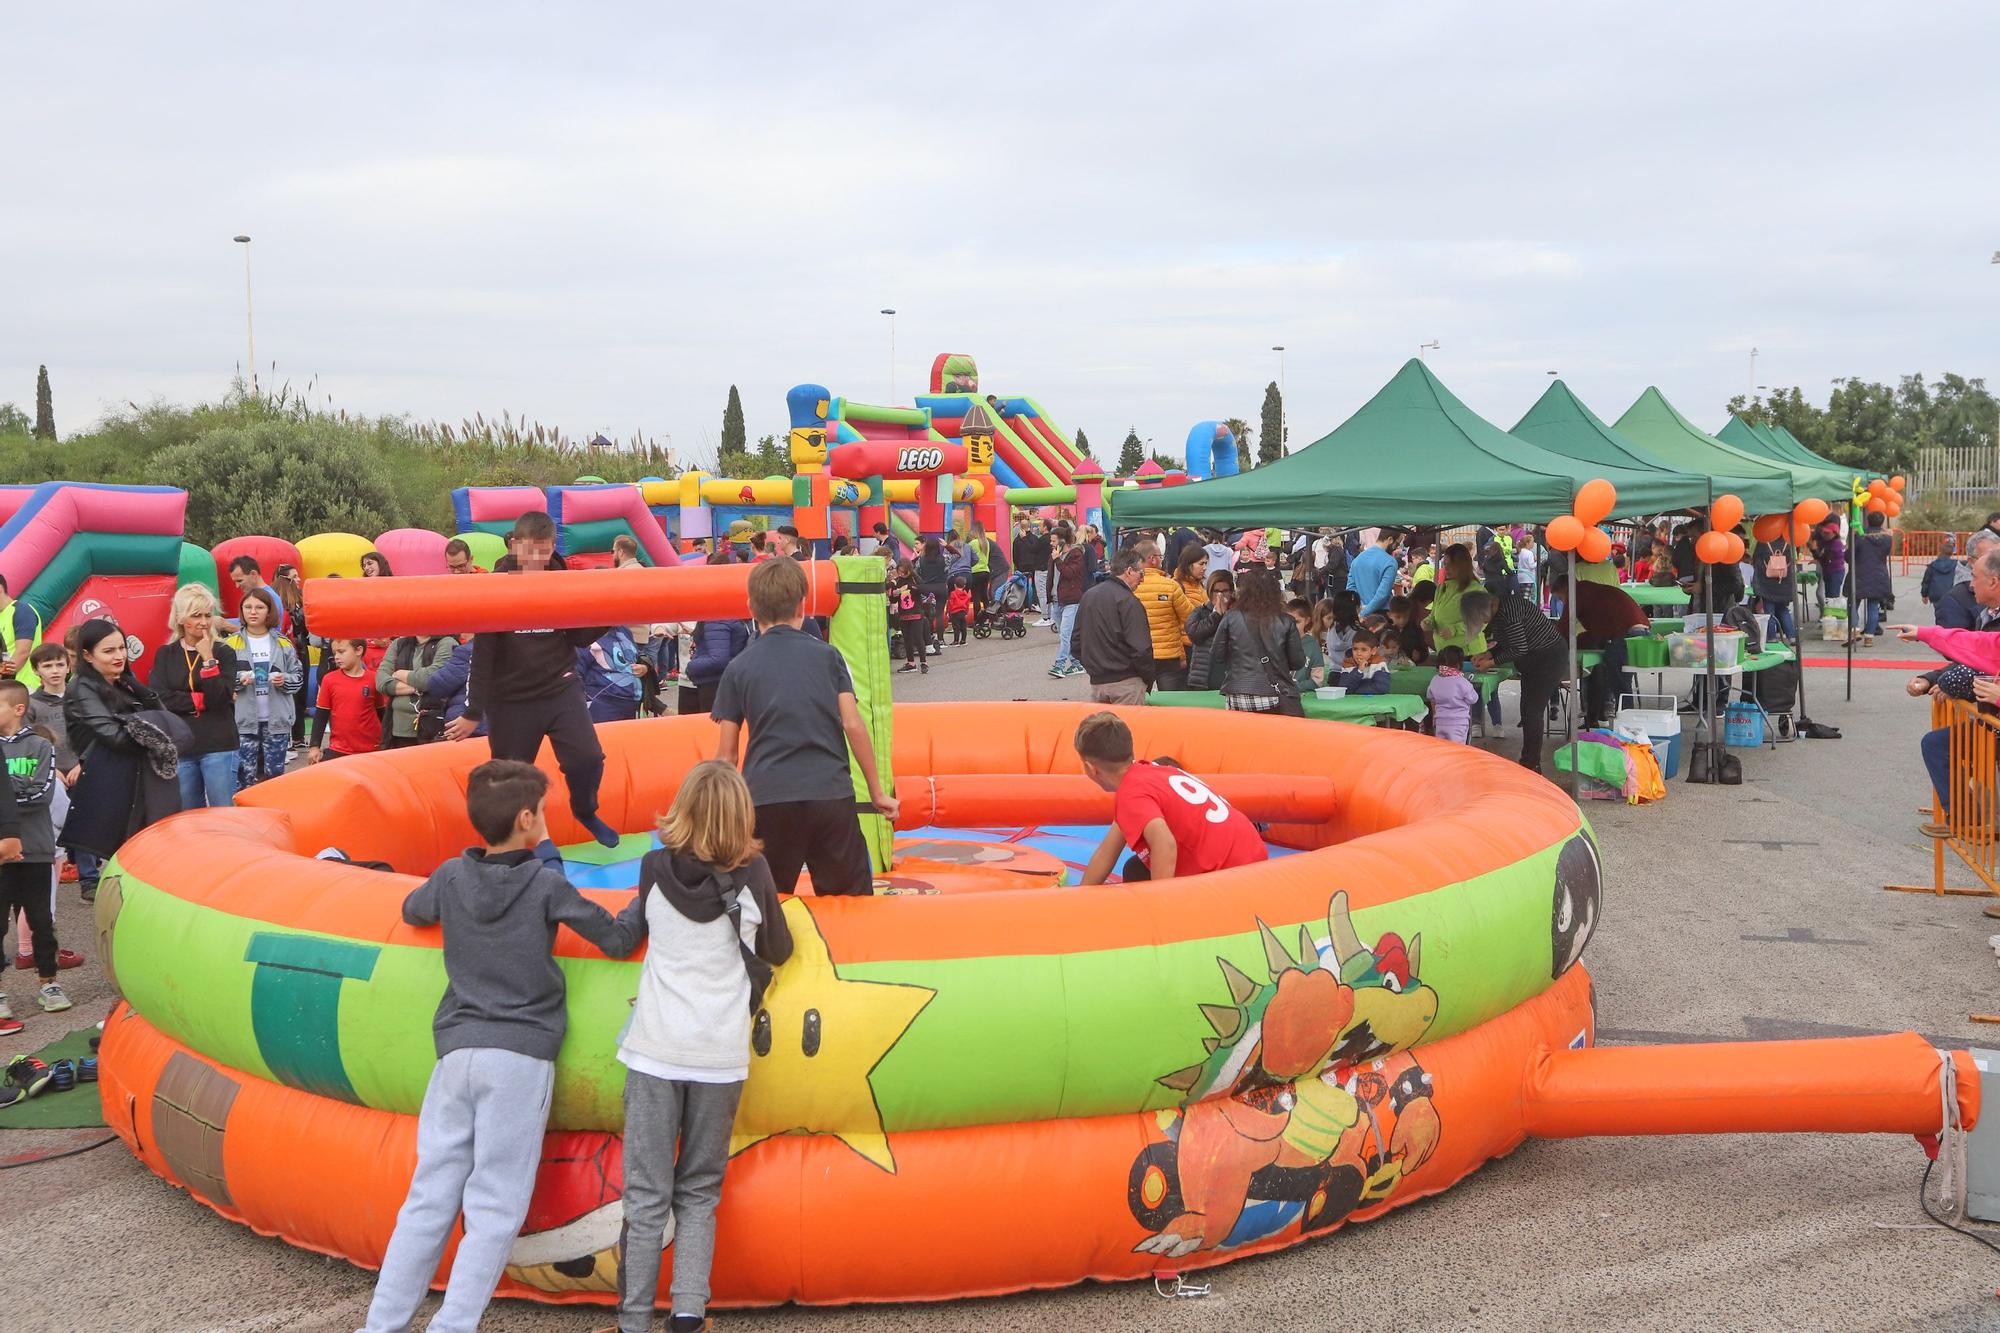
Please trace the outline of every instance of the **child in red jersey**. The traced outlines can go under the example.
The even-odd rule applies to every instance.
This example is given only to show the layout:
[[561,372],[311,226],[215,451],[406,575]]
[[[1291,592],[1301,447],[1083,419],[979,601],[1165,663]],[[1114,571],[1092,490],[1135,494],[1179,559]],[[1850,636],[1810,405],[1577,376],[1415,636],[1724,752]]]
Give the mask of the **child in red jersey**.
[[307,756],[308,763],[372,751],[380,747],[382,694],[375,688],[375,673],[366,666],[367,642],[359,639],[333,639],[331,645],[336,669],[322,677],[315,707],[313,737]]
[[1195,776],[1169,761],[1135,762],[1131,730],[1114,712],[1090,714],[1079,725],[1073,741],[1085,772],[1099,787],[1116,794],[1113,823],[1086,867],[1080,883],[1086,886],[1104,883],[1126,847],[1133,852],[1120,873],[1125,882],[1200,874],[1265,860],[1269,854],[1253,823]]

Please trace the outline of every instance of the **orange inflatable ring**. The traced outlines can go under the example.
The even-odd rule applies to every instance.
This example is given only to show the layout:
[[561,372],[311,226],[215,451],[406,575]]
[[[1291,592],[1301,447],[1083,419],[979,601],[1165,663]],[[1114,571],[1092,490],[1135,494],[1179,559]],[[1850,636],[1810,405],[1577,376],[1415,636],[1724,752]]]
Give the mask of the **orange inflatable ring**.
[[[1267,837],[1301,853],[1213,875],[1129,886],[788,901],[796,952],[770,987],[725,1184],[714,1283],[717,1304],[929,1299],[1146,1275],[1272,1249],[1441,1190],[1529,1134],[1689,1128],[1647,1087],[1622,1104],[1570,1064],[1591,1039],[1590,983],[1576,963],[1601,905],[1596,851],[1575,807],[1551,785],[1483,752],[1402,733],[1228,713],[1128,711],[1141,754],[1172,756],[1271,825]],[[437,932],[402,926],[398,907],[417,877],[473,840],[461,806],[464,776],[486,751],[479,741],[361,756],[297,773],[244,793],[249,808],[189,812],[143,831],[108,868],[97,899],[104,958],[124,996],[102,1042],[103,1100],[110,1123],[148,1167],[245,1226],[367,1267],[379,1264],[414,1163],[415,1116],[432,1063],[430,1019],[444,982]],[[606,960],[565,931],[558,942],[570,1013],[535,1204],[500,1292],[551,1301],[612,1299],[618,1228],[620,1087],[614,1040],[637,985],[637,962]],[[1086,707],[1051,704],[898,706],[892,757],[908,826],[1104,821],[1109,799],[1080,779],[1069,739]],[[706,718],[606,725],[602,811],[618,828],[643,830],[715,737]],[[1939,1111],[1936,1055],[1915,1038],[1880,1038],[1862,1062],[1882,1097],[1858,1114],[1874,1128],[1916,1128]],[[1754,1128],[1816,1123],[1830,1102],[1764,1102]],[[328,844],[411,873],[391,874],[308,858]],[[551,794],[553,836],[580,842],[559,794]]]

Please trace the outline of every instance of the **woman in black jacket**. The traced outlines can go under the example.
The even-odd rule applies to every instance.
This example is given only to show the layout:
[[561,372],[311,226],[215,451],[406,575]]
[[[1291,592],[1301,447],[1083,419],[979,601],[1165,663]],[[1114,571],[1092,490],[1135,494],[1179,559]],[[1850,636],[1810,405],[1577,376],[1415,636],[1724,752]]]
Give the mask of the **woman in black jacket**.
[[[72,805],[60,842],[66,848],[108,858],[138,829],[179,810],[177,775],[178,755],[165,733],[137,715],[162,710],[158,695],[134,679],[128,668],[126,640],[122,630],[106,619],[90,619],[79,628],[78,667],[64,697],[64,720],[69,741],[83,769],[70,793]],[[143,736],[153,737],[150,748]]]
[[1236,605],[1223,615],[1210,642],[1206,688],[1220,689],[1230,710],[1260,712],[1283,711],[1287,700],[1295,702],[1298,696],[1294,678],[1306,660],[1296,621],[1287,613],[1275,572],[1255,567],[1243,570],[1238,578]]
[[935,538],[926,538],[922,546],[922,553],[915,562],[914,570],[919,596],[927,599],[932,612],[927,655],[938,655],[944,632],[944,608],[949,592],[949,564]]
[[1855,600],[1861,613],[1862,646],[1872,646],[1876,634],[1880,633],[1882,612],[1893,605],[1893,590],[1889,566],[1892,550],[1892,539],[1884,529],[1886,520],[1884,514],[1871,512],[1866,515],[1866,531],[1853,545],[1850,555]]
[[213,624],[217,608],[212,594],[202,584],[188,584],[179,589],[172,602],[171,623],[180,633],[174,642],[164,645],[156,655],[149,683],[162,706],[186,720],[195,741],[180,757],[178,780],[182,809],[231,806],[237,785],[238,742],[232,693],[237,671],[235,653],[228,644],[214,639]]

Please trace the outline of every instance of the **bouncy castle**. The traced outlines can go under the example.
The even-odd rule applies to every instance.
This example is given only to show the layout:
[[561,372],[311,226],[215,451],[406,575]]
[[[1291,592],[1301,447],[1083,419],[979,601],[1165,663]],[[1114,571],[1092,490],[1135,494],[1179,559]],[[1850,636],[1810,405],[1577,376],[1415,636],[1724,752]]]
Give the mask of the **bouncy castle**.
[[[143,678],[150,669],[153,655],[168,638],[169,605],[185,570],[200,571],[208,556],[195,547],[196,558],[183,564],[186,493],[170,487],[106,485],[55,481],[29,486],[0,486],[0,571],[12,596],[33,606],[42,618],[44,640],[60,640],[73,625],[94,617],[108,618],[125,630],[137,673]],[[201,581],[214,583],[211,571]]]

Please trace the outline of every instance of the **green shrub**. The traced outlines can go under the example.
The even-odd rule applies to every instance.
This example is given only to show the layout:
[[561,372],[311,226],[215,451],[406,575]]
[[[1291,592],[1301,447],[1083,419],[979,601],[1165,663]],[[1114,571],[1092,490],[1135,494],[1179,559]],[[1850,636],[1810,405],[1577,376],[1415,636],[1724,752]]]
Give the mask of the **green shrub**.
[[187,539],[207,547],[235,535],[262,534],[295,537],[323,531],[348,531],[371,537],[404,522],[388,464],[366,442],[335,423],[269,420],[212,428],[188,441],[160,450],[152,457],[151,474],[155,482],[187,490]]

